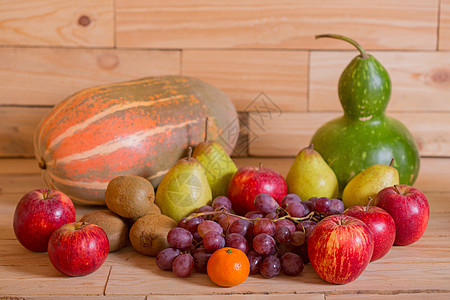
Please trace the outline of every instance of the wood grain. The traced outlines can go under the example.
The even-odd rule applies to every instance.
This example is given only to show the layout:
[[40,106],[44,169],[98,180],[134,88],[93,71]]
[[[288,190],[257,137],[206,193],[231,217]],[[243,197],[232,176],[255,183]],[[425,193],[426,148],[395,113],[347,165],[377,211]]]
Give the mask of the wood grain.
[[351,295],[345,294],[347,295],[329,295],[324,298],[327,300],[421,300],[425,299],[442,300],[446,300],[450,299],[450,293],[406,293],[408,294],[385,295],[354,295],[356,294]]
[[450,50],[450,0],[440,0],[440,13],[439,32],[438,49],[441,50]]
[[[321,126],[330,120],[342,115],[342,112],[318,112],[316,113],[283,113],[279,115],[273,115],[270,117],[265,117],[257,113],[250,113],[249,118],[249,155],[254,156],[295,156],[302,148],[307,146],[316,130]],[[399,120],[408,128],[413,135],[418,145],[420,156],[450,157],[450,151],[450,113],[446,112],[438,113],[431,112],[425,113],[412,112],[408,113],[388,113],[389,116]]]
[[[0,295],[46,295],[50,294],[57,295],[65,294],[78,295],[102,295],[104,290],[111,267],[107,266],[102,266],[95,272],[86,276],[76,277],[70,277],[63,275],[56,270],[53,266],[47,264],[45,265],[35,265],[31,268],[28,266],[0,266]],[[44,260],[48,260],[47,256]]]
[[53,105],[83,89],[99,85],[131,80],[149,76],[168,75],[178,75],[180,67],[180,51],[115,50],[105,49],[71,49],[49,48],[20,48],[0,47],[0,56],[2,60],[0,67],[0,89],[2,93],[0,97],[0,105]]
[[258,1],[254,0],[240,1],[236,0],[217,3],[204,0],[189,2],[175,0],[163,1],[117,0],[116,4],[117,34],[117,47],[182,48],[267,48],[299,49],[318,48],[349,48],[342,43],[331,41],[314,41],[314,35],[323,33],[334,32],[351,36],[371,49],[435,49],[438,5],[438,0],[417,0],[413,2],[406,0],[395,1],[379,0],[361,1],[357,2],[349,0],[292,1],[286,0],[279,1],[271,0]]
[[306,111],[308,64],[308,53],[304,51],[273,51],[219,50],[215,51],[201,50],[185,50],[182,54],[183,67],[182,71],[183,75],[195,76],[208,82],[223,90],[232,100],[237,110],[242,111],[259,111],[263,113],[270,111],[280,112],[285,111]]
[[[396,112],[417,111],[421,112],[434,111],[450,111],[449,99],[450,95],[450,52],[411,52],[369,51],[386,69],[391,77],[392,92],[387,111]],[[310,86],[309,109],[313,111],[342,111],[338,95],[338,83],[340,75],[353,58],[359,54],[356,50],[352,52],[323,51],[311,51],[310,70]]]
[[[245,298],[247,300],[284,300],[287,298],[294,300],[323,300],[325,299],[323,294],[273,294],[269,295],[265,294],[257,294],[235,295],[228,295],[214,295],[214,300],[232,300]],[[150,295],[147,300],[160,300],[164,299],[171,300],[176,300],[180,299],[180,295]],[[197,295],[191,296],[183,296],[183,300],[210,300],[213,295]]]
[[2,122],[0,126],[0,155],[6,157],[34,157],[33,138],[34,133],[42,117],[51,110],[49,108],[29,107],[0,107],[0,118]]
[[70,0],[66,1],[52,0],[45,0],[37,2],[32,0],[24,0],[20,1],[0,1],[0,45],[51,46],[72,46],[95,47],[114,47],[114,13],[113,0]]
[[271,293],[324,293],[328,294],[355,293],[371,293],[382,290],[384,294],[392,294],[418,291],[417,289],[429,291],[450,292],[448,284],[450,277],[450,263],[386,264],[378,264],[374,263],[369,265],[357,280],[345,285],[335,285],[329,284],[320,279],[310,265],[306,265],[301,275],[296,277],[290,277],[282,274],[269,280],[259,275],[250,275],[243,284],[225,289],[217,286],[207,279],[206,274],[192,273],[188,280],[176,277],[172,272],[162,271],[155,266],[145,266],[131,270],[125,266],[112,266],[111,272],[106,290],[106,295],[121,294],[132,286],[134,293],[145,294],[171,294],[184,295],[203,294],[256,293],[260,294]]

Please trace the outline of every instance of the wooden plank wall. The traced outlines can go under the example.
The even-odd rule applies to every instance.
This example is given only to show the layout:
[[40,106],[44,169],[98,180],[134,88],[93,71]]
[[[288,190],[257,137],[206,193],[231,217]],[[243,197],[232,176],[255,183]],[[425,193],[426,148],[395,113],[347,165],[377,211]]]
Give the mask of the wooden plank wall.
[[336,33],[352,37],[381,61],[391,75],[393,90],[388,113],[406,124],[417,140],[422,156],[450,157],[450,0],[297,0],[231,0],[227,1],[137,0],[3,0],[0,4],[0,157],[33,157],[32,135],[40,119],[57,103],[78,90],[96,85],[164,74],[179,74],[196,76],[219,87],[231,98],[244,122],[244,135],[247,147],[238,155],[263,156],[294,156],[300,148],[307,145],[312,134],[324,122],[341,114],[337,91],[337,81],[344,67],[358,53],[342,41],[328,39],[314,40],[315,34]]

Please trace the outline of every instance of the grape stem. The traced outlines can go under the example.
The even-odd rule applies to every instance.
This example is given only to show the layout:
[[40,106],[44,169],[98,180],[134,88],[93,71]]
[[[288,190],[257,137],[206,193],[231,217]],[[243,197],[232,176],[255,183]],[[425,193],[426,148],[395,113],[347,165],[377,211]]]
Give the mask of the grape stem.
[[[231,216],[250,221],[255,221],[261,218],[257,218],[251,219],[242,216],[225,211],[223,207],[222,207],[218,210],[205,212],[195,213],[190,214],[186,219],[186,221],[187,221],[193,218],[201,216],[210,215],[224,214],[228,216]],[[284,219],[288,219],[295,222],[301,222],[301,221],[313,219],[313,220],[317,222],[320,220],[315,219],[314,216],[315,212],[313,211],[304,217],[293,217],[288,214],[282,217],[272,220],[274,222]]]

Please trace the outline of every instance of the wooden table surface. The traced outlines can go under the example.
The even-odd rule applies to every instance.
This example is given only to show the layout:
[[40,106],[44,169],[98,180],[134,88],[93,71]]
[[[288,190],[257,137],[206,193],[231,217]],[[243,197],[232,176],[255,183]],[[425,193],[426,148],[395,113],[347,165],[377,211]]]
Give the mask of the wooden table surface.
[[[36,188],[45,187],[35,160],[31,159],[0,159],[0,299],[108,299],[112,298],[129,299],[180,299],[210,299],[213,294],[215,299],[287,299],[325,299],[329,300],[348,299],[450,299],[450,159],[438,158],[422,158],[421,170],[415,186],[425,193],[430,203],[431,213],[429,224],[423,237],[417,242],[408,246],[396,246],[383,258],[371,264],[356,281],[345,285],[335,285],[325,282],[318,277],[310,265],[306,265],[302,275],[295,277],[280,275],[271,279],[265,279],[259,275],[252,275],[241,285],[230,288],[222,288],[215,285],[209,280],[206,274],[193,273],[188,279],[177,278],[173,273],[161,271],[156,267],[154,258],[139,254],[130,246],[110,254],[101,268],[88,276],[73,278],[62,275],[52,267],[46,253],[34,253],[23,248],[16,239],[12,227],[13,214],[16,204],[24,194]],[[286,175],[293,159],[254,158],[236,159],[238,166],[247,165],[256,165],[260,161]],[[86,213],[104,207],[93,207],[77,206],[77,220]]]

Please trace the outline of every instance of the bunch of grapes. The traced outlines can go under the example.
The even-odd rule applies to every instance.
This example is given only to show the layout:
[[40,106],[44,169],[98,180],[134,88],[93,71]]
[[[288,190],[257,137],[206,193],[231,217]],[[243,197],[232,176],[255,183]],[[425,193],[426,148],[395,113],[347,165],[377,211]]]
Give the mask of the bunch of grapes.
[[168,232],[167,241],[170,247],[159,252],[156,258],[156,263],[161,270],[172,270],[174,274],[180,277],[188,277],[194,270],[201,273],[205,273],[208,260],[214,251],[224,247],[230,247],[239,249],[246,253],[250,263],[250,274],[260,274],[266,278],[273,278],[282,272],[291,276],[299,275],[302,271],[305,263],[309,262],[307,251],[307,240],[316,223],[327,216],[334,214],[341,214],[344,210],[344,205],[339,199],[315,198],[303,201],[296,194],[289,194],[284,197],[279,206],[275,199],[266,193],[255,196],[254,202],[256,210],[249,212],[244,216],[239,216],[232,213],[231,201],[225,196],[216,197],[210,206],[204,206],[198,209],[196,213],[180,221],[177,227]]

